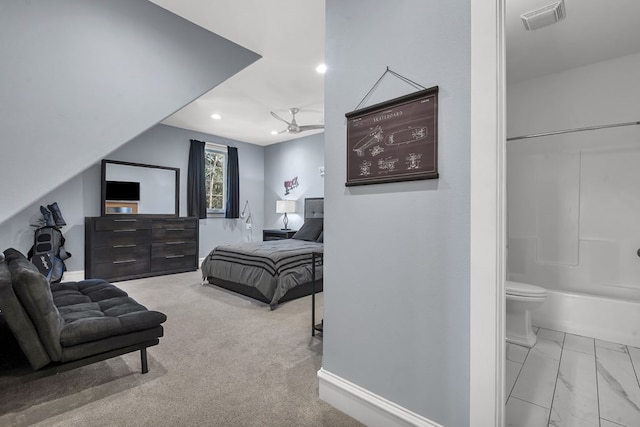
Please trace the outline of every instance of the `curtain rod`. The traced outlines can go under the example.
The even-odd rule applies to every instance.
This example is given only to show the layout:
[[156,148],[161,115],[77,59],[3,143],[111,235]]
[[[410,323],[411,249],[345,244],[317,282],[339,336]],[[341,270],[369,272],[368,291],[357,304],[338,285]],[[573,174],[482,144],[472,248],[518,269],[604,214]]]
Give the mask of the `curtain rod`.
[[579,128],[542,133],[526,135],[522,136],[507,138],[507,141],[511,141],[531,138],[548,136],[553,135],[576,132],[594,130],[607,128],[628,126],[635,125],[640,125],[640,120],[635,122],[630,122],[614,124]]

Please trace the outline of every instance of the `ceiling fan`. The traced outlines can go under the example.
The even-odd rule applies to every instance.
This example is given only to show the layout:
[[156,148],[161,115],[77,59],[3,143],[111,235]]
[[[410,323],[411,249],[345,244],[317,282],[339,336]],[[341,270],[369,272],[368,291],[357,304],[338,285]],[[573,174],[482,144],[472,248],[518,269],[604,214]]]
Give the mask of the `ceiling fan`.
[[271,115],[275,118],[287,124],[287,128],[285,130],[278,132],[278,134],[285,133],[298,133],[311,130],[320,129],[324,129],[324,125],[305,125],[301,126],[297,124],[295,116],[300,110],[297,108],[290,108],[289,111],[291,113],[292,117],[291,121],[288,121],[282,118],[274,112],[271,112]]

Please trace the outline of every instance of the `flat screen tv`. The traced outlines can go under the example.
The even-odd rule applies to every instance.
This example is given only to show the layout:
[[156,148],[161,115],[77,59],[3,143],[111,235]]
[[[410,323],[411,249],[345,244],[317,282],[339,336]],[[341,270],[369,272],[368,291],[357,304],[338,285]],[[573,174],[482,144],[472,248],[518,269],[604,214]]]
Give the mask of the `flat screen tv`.
[[127,201],[140,201],[140,182],[110,181],[106,181],[106,191],[105,198],[106,200]]

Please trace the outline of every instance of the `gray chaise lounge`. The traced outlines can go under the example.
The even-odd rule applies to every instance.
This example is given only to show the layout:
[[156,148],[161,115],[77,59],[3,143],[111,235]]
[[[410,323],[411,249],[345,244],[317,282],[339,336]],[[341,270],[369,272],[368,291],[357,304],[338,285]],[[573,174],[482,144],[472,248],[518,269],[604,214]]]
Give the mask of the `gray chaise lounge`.
[[159,343],[159,339],[163,334],[162,324],[167,319],[163,313],[148,310],[131,298],[121,289],[101,279],[97,279],[49,284],[47,280],[25,256],[17,250],[11,248],[4,251],[4,259],[0,253],[0,315],[12,333],[33,370],[36,377],[57,373],[134,351],[141,350],[142,374],[148,371],[146,348]]

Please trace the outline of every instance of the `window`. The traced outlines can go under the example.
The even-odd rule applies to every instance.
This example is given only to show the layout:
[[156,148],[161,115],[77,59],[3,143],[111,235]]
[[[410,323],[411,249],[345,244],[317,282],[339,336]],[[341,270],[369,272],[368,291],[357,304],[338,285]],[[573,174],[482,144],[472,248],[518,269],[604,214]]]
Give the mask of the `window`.
[[226,176],[227,154],[227,147],[222,145],[210,143],[206,143],[205,148],[205,182],[207,205],[207,213],[224,213],[226,209]]

